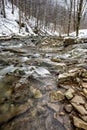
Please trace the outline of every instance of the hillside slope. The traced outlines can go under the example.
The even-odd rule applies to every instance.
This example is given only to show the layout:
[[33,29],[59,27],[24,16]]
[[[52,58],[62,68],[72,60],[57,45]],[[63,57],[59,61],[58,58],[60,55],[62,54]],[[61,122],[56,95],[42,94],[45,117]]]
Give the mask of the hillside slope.
[[[12,35],[21,36],[31,36],[31,35],[35,36],[36,34],[34,33],[35,23],[36,19],[34,18],[29,19],[28,22],[27,22],[23,20],[24,27],[21,28],[20,33],[19,32],[19,23],[18,25],[19,21],[19,10],[15,5],[14,8],[14,14],[12,14],[12,7],[11,3],[8,2],[6,6],[5,7],[6,14],[6,18],[2,17],[4,16],[0,14],[0,37],[5,36],[14,36]],[[53,32],[50,30],[44,27],[43,27],[39,29],[39,34],[42,35],[58,35],[58,34],[57,32]]]
[[19,11],[17,7],[15,5],[14,8],[14,14],[10,13],[12,12],[11,4],[9,3],[5,6],[6,14],[6,18],[3,17],[3,15],[0,15],[0,36],[4,36],[17,35],[26,35],[24,36],[29,35],[35,35],[32,29],[28,26],[28,31],[26,31],[26,25],[27,27],[26,23],[24,23],[24,27],[22,27],[19,34],[19,23],[18,25],[19,18],[18,11]]

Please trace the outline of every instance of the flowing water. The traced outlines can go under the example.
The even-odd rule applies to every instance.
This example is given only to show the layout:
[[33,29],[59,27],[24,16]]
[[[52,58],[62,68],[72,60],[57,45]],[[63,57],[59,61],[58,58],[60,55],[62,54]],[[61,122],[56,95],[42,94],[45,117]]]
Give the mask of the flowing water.
[[[87,46],[86,44],[82,45],[79,45],[79,49],[77,44],[64,49],[60,41],[54,45],[55,41],[55,39],[51,45],[50,43],[50,39],[48,46],[42,41],[41,43],[37,44],[38,38],[34,40],[32,38],[27,39],[14,39],[7,41],[0,41],[0,130],[65,130],[67,129],[74,130],[73,126],[68,124],[69,122],[69,118],[66,114],[66,116],[59,117],[59,119],[55,119],[55,111],[48,107],[48,103],[50,103],[49,93],[56,90],[59,90],[57,76],[61,73],[66,72],[68,68],[72,68],[76,66],[79,66],[86,65],[86,64],[87,55],[86,57],[87,52],[86,48]],[[64,100],[60,102],[56,102],[53,104],[56,104],[59,108],[58,112],[63,109]],[[62,91],[64,92],[63,88]],[[78,60],[79,57],[79,62]]]

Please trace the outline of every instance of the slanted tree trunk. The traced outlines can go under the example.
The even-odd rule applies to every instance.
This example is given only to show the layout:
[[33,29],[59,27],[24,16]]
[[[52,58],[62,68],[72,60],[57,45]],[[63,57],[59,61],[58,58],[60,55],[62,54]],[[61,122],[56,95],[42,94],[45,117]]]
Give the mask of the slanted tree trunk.
[[83,2],[83,0],[80,0],[79,5],[78,12],[77,13],[77,17],[76,30],[76,36],[78,36],[79,32],[80,24],[82,12]]
[[5,1],[3,0],[2,1],[3,13],[4,18],[6,18],[5,6]]

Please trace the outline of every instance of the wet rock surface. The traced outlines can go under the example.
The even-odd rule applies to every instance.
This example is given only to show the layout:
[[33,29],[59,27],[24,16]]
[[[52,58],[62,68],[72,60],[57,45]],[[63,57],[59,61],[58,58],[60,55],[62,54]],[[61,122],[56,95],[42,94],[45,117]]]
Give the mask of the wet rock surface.
[[49,37],[39,38],[41,37],[33,37],[26,39],[14,39],[6,41],[0,41],[0,130],[76,130],[87,129],[87,65],[86,67],[87,61],[87,43],[70,45],[64,48],[62,41],[57,38]]

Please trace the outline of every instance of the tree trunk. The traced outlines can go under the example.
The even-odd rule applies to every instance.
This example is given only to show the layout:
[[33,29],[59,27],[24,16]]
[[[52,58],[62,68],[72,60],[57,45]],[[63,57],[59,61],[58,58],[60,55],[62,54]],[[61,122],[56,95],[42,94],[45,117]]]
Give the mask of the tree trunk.
[[80,25],[81,17],[82,12],[83,0],[80,0],[79,7],[77,14],[77,18],[76,31],[76,36],[78,36],[79,32]]
[[21,24],[21,1],[19,0],[19,32],[20,34]]
[[5,6],[5,1],[3,0],[2,1],[3,13],[4,18],[6,18]]
[[26,21],[27,13],[27,1],[25,0],[25,19]]
[[71,0],[70,1],[70,6],[69,13],[69,17],[68,30],[68,35],[69,37],[70,29],[71,20],[72,12],[72,5],[73,1]]
[[74,13],[73,24],[74,32],[76,29],[76,7],[75,9],[76,4],[76,0],[74,0]]
[[10,0],[12,1],[12,14],[14,14],[14,0]]

